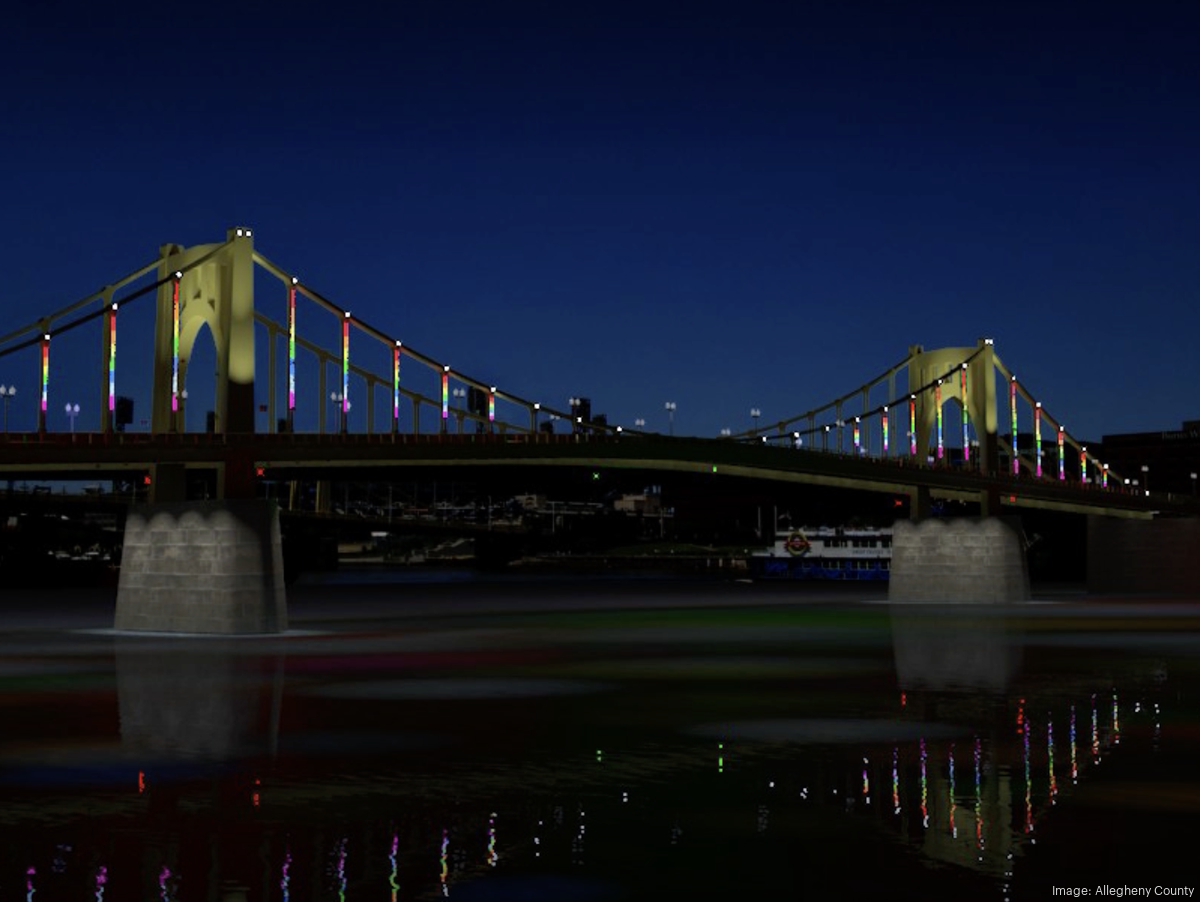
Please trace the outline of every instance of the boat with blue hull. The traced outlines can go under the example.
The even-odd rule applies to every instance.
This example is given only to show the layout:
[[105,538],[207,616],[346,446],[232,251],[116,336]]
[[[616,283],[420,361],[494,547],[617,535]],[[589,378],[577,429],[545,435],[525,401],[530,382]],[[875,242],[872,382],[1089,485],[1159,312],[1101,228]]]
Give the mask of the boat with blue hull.
[[756,578],[863,581],[880,581],[889,579],[892,548],[892,529],[888,527],[817,527],[791,529],[778,531],[771,547],[753,553],[749,559],[750,574]]

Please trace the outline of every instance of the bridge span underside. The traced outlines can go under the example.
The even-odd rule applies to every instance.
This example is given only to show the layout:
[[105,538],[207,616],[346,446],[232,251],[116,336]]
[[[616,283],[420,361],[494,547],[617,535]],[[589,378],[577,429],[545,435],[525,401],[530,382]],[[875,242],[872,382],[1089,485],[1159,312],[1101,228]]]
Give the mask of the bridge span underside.
[[[606,437],[561,435],[312,435],[192,434],[63,435],[50,442],[33,435],[0,446],[0,471],[29,478],[94,480],[170,468],[219,470],[219,492],[230,497],[253,496],[255,480],[328,479],[406,479],[416,472],[575,468],[598,470],[613,469],[704,474],[716,480],[745,479],[820,486],[908,496],[913,519],[923,519],[930,498],[979,503],[984,514],[1024,508],[1146,519],[1160,512],[1196,514],[1193,498],[1148,499],[1138,494],[1022,476],[993,474],[950,466],[920,466],[903,459],[883,460],[722,440],[647,436]],[[154,500],[182,500],[174,492]]]

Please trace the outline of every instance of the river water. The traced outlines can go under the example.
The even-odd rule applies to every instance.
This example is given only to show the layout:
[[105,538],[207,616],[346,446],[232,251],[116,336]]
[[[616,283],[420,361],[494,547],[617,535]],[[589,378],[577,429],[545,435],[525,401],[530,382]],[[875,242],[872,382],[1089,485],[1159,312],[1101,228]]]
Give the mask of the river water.
[[113,633],[110,595],[10,596],[0,636],[0,900],[530,900],[890,898],[1047,899],[1061,887],[1197,887],[1200,875],[1191,847],[1200,821],[1200,603],[1145,598],[1097,599],[1063,591],[1017,606],[887,605],[880,587],[789,585],[620,575],[489,578],[449,573],[339,575],[290,589],[290,633],[270,638],[200,639]]

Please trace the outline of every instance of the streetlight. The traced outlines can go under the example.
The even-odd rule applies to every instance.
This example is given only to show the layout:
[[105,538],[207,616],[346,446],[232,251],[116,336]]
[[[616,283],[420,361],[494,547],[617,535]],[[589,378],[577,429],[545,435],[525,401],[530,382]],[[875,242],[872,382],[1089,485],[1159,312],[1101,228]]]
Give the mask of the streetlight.
[[642,429],[645,427],[646,423],[645,419],[640,417],[634,419],[634,424],[638,429]]
[[721,428],[720,433],[721,437],[730,437],[732,433],[730,428]]
[[569,398],[569,404],[572,414],[571,418],[572,422],[572,432],[579,431],[578,425],[580,421],[578,411],[583,403],[581,398],[573,396]]
[[668,413],[669,419],[669,434],[673,436],[673,418],[677,406],[675,402],[671,401],[667,401],[665,404],[665,408]]
[[0,385],[0,397],[2,397],[4,402],[4,432],[7,433],[8,429],[8,409],[9,403],[12,398],[16,394],[17,390],[15,386],[8,386]]
[[[461,405],[468,394],[466,387],[455,387],[451,389],[451,394],[456,400],[456,405]],[[461,406],[455,408],[458,421],[458,432],[462,432],[463,415],[461,411]]]
[[80,411],[80,405],[77,403],[73,404],[69,402],[65,404],[65,411],[70,421],[70,430],[73,434],[75,419]]
[[345,432],[347,428],[348,416],[348,412],[351,406],[348,397],[339,392],[334,391],[330,393],[330,399],[335,405],[335,409],[341,411],[341,431]]
[[758,419],[761,415],[761,410],[758,408],[750,408],[750,414],[753,424],[753,432],[757,433],[757,423]]
[[1142,480],[1145,492],[1148,497],[1149,494],[1149,484],[1148,473],[1149,469],[1148,465],[1143,464],[1140,469],[1143,475],[1143,480]]

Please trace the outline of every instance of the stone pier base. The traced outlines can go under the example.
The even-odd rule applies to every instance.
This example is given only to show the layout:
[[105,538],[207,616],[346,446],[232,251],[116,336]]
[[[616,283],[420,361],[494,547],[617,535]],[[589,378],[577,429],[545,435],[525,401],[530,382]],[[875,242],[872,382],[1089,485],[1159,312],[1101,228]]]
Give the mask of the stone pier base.
[[114,628],[121,630],[227,634],[276,633],[287,630],[287,613],[278,507],[274,502],[254,500],[163,503],[131,508],[126,523]]
[[889,595],[890,601],[987,603],[1021,601],[1030,599],[1029,578],[1023,539],[1018,527],[998,517],[929,519],[917,522],[897,521],[894,526]]

